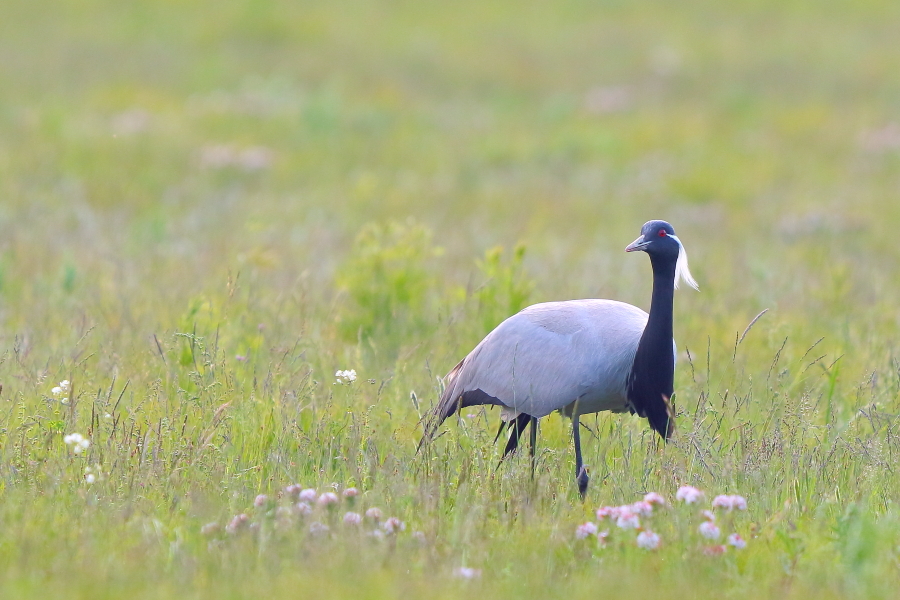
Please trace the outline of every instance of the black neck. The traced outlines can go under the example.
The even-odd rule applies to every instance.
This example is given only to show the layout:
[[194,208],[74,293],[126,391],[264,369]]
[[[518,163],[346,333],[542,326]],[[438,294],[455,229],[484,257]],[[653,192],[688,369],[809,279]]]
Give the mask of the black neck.
[[652,298],[648,321],[640,340],[629,379],[628,396],[639,415],[648,418],[650,425],[667,439],[673,430],[672,415],[668,403],[673,391],[674,371],[673,336],[673,313],[675,261],[656,258],[650,256],[654,275]]

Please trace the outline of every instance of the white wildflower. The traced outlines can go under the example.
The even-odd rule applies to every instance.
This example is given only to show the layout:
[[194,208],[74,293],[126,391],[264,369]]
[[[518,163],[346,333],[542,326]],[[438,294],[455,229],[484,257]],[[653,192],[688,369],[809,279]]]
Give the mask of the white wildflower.
[[91,442],[78,433],[73,433],[64,436],[63,440],[66,445],[71,446],[74,454],[79,454],[85,450],[90,446]]
[[351,369],[349,370],[337,370],[335,373],[336,380],[335,384],[349,384],[357,379],[357,374],[355,370]]
[[479,578],[481,575],[481,570],[467,567],[460,567],[454,570],[454,576],[464,579],[468,579],[469,580]]
[[62,394],[63,392],[62,388],[58,386],[51,388],[51,392],[54,396],[58,396]]

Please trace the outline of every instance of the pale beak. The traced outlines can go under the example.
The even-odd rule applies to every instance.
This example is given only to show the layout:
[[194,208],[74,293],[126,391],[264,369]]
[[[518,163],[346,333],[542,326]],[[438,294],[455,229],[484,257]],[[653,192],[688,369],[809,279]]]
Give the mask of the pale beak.
[[645,241],[643,235],[634,241],[625,248],[625,252],[642,251],[650,244],[650,241]]

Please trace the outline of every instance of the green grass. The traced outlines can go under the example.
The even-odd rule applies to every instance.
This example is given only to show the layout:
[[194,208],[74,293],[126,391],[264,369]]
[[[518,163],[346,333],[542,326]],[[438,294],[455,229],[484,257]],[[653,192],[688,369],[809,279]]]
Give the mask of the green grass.
[[[893,598],[900,583],[899,357],[900,224],[900,4],[884,1],[490,2],[141,2],[10,0],[0,20],[0,595],[6,598],[474,597],[683,597]],[[468,410],[424,453],[416,454],[421,416],[437,398],[442,377],[493,325],[528,302],[602,296],[648,307],[651,281],[647,258],[622,252],[650,218],[670,219],[685,244],[702,291],[676,293],[678,436],[663,447],[640,418],[604,415],[585,421],[597,435],[582,436],[593,485],[583,505],[575,491],[569,423],[554,415],[542,422],[538,477],[532,482],[524,458],[497,467],[496,411]],[[717,557],[704,556],[694,513],[681,506],[653,519],[664,545],[647,553],[618,531],[606,549],[575,540],[574,531],[599,505],[632,502],[649,490],[672,497],[681,484],[746,496],[750,509],[733,520],[749,547]],[[358,487],[357,511],[376,506],[406,522],[405,532],[379,540],[341,524],[344,507],[303,518],[278,510],[285,485]],[[75,456],[62,437],[75,431],[91,438],[89,451]],[[334,371],[353,368],[360,376],[352,385],[334,385]],[[74,385],[66,405],[50,392],[64,378]],[[232,535],[224,527],[243,512],[253,526]],[[453,575],[462,565],[482,571],[470,582]],[[330,535],[310,534],[311,521],[331,524]],[[253,507],[257,494],[268,494],[276,506]],[[768,311],[736,345],[749,322],[766,307]]]

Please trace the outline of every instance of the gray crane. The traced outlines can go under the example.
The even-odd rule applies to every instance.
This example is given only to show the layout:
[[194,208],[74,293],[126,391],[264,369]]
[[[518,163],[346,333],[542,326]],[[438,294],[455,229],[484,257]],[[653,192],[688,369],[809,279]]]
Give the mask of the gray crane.
[[530,425],[533,470],[538,420],[556,410],[572,419],[576,482],[580,493],[584,498],[590,480],[582,459],[579,428],[579,416],[602,411],[629,412],[647,418],[651,427],[667,440],[674,431],[674,415],[669,401],[673,392],[675,345],[673,338],[673,302],[679,279],[698,290],[689,270],[686,252],[670,223],[656,220],[643,224],[640,237],[626,247],[626,252],[643,251],[649,254],[653,273],[653,290],[649,314],[632,305],[611,300],[589,299],[542,303],[528,307],[497,325],[444,379],[445,389],[437,405],[430,413],[422,441],[432,440],[439,425],[448,417],[463,408],[476,405],[500,405],[502,418],[498,438],[506,426],[511,430],[503,457],[514,451],[525,428]]

